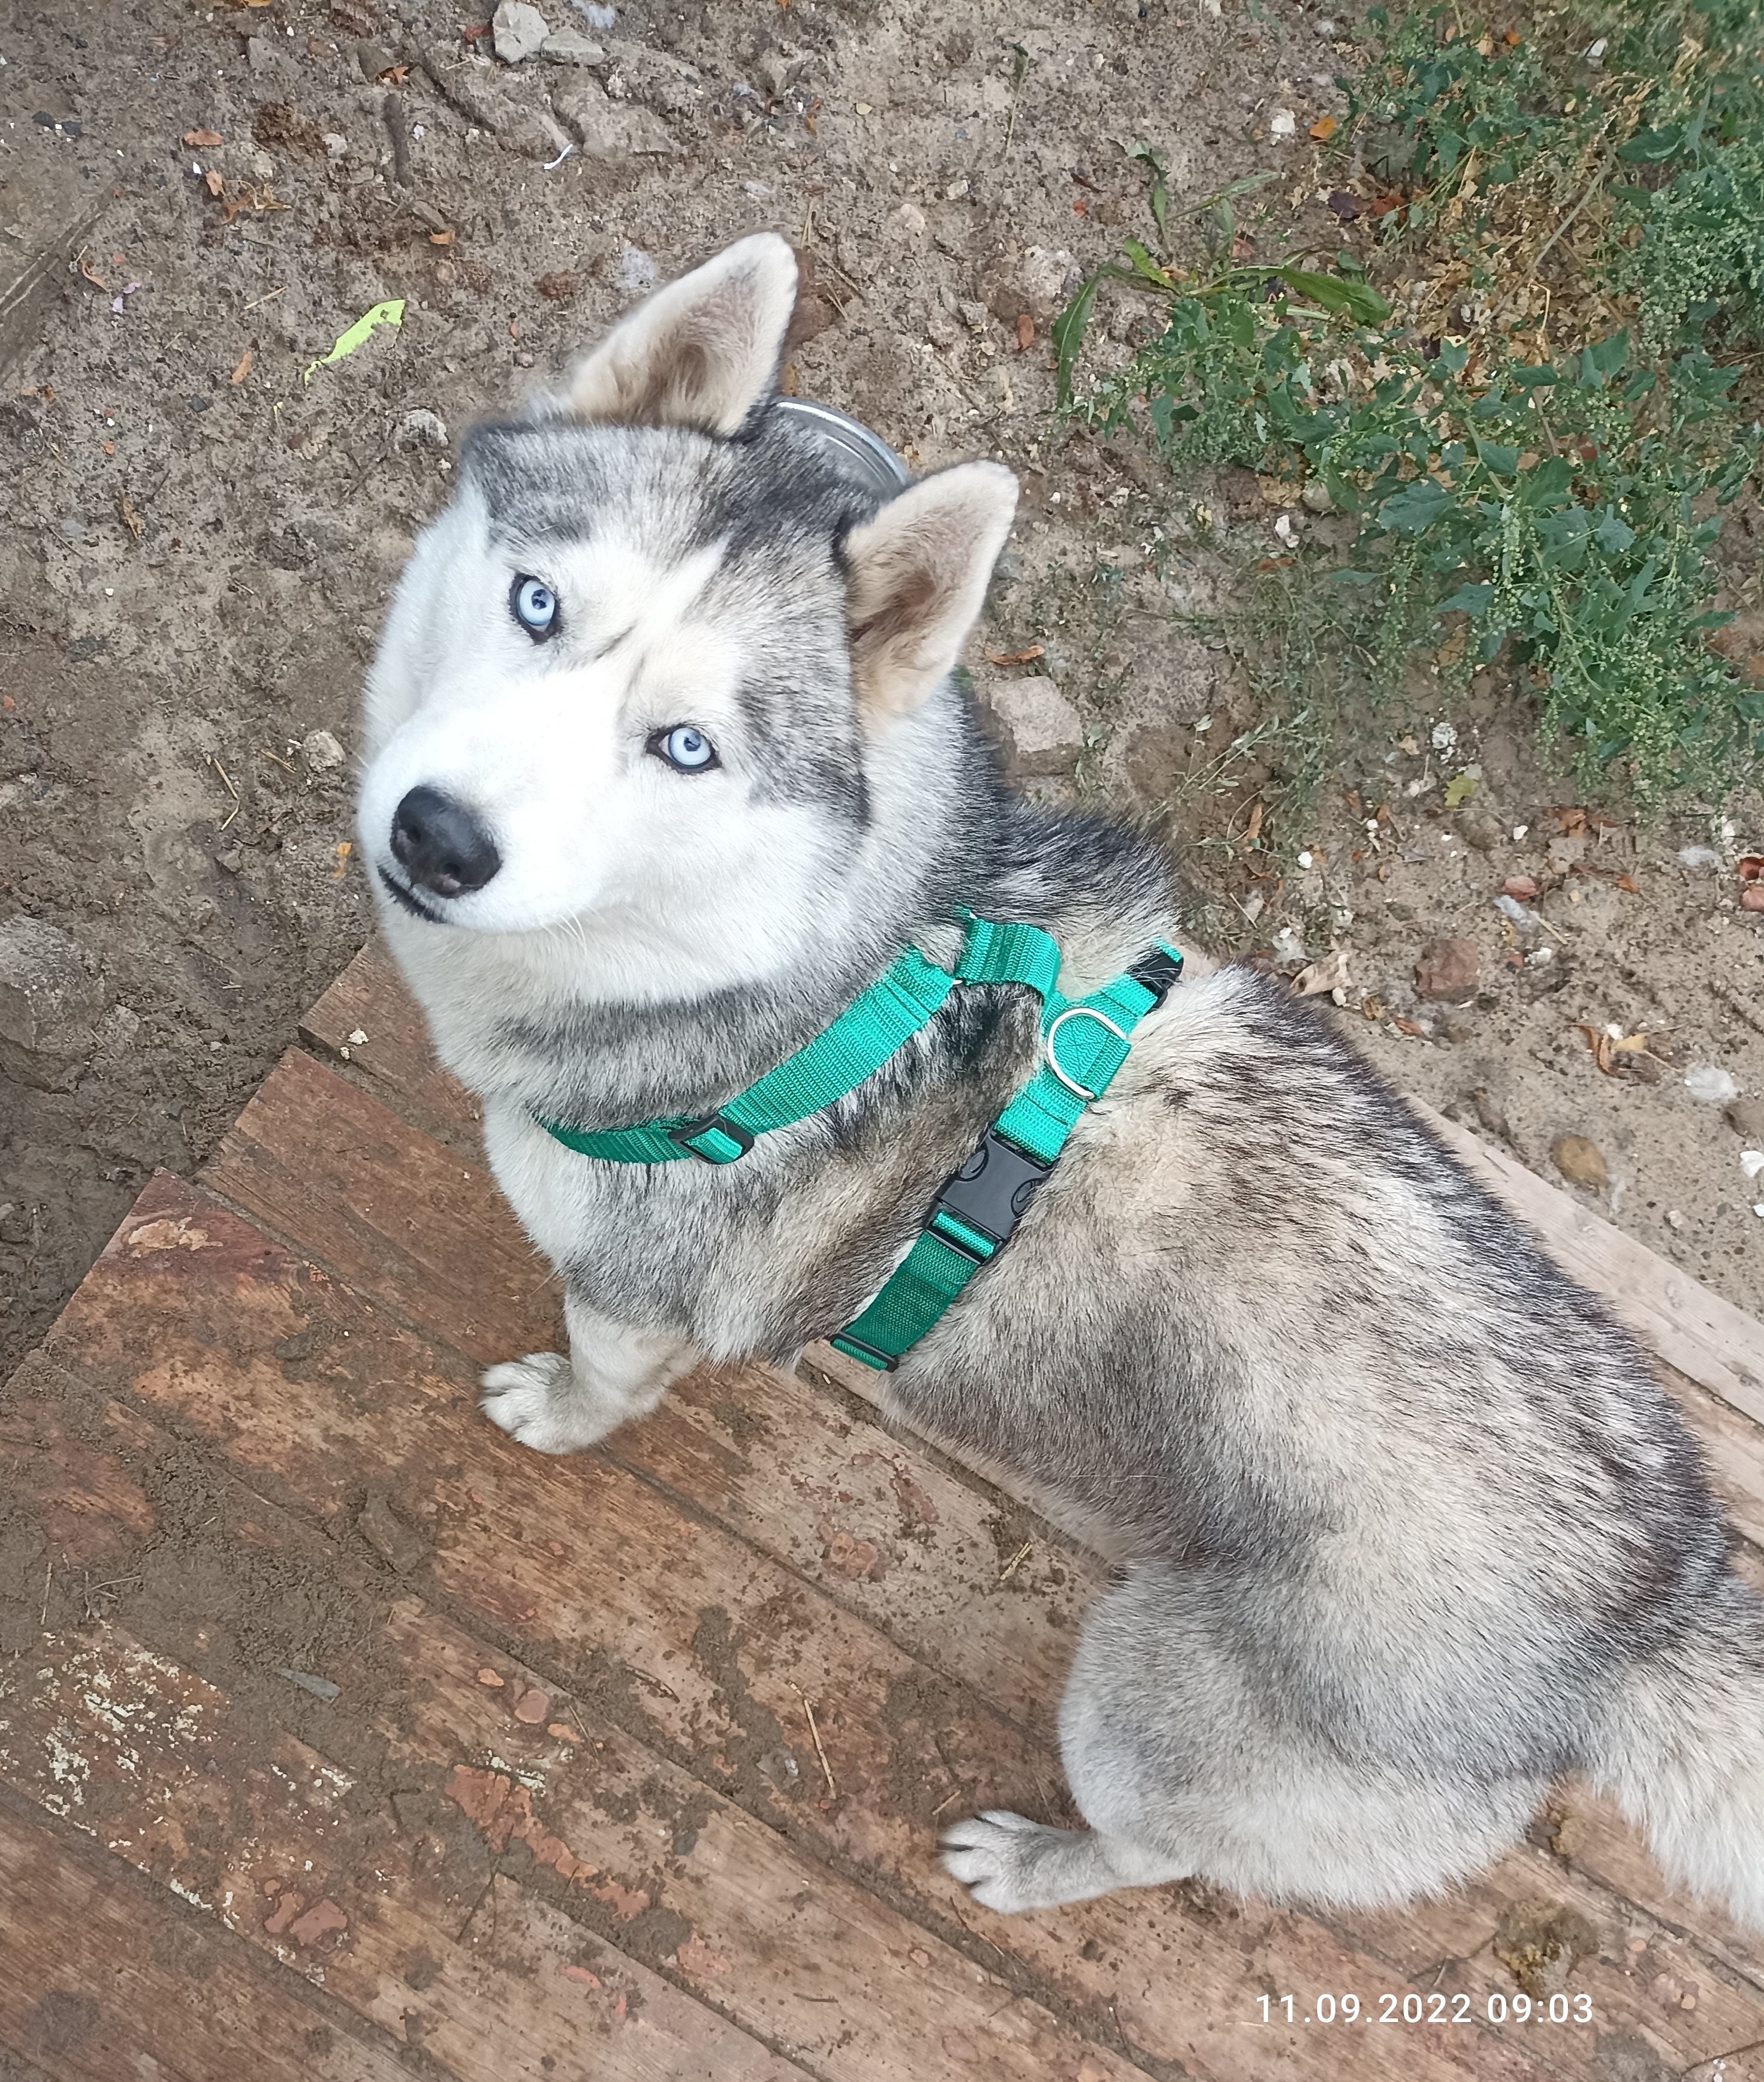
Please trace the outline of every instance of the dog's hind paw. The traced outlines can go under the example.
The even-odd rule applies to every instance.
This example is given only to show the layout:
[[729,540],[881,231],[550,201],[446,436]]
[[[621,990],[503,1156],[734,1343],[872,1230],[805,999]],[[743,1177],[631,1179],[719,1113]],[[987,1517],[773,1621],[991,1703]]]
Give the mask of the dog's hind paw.
[[953,1877],[967,1886],[979,1904],[1000,1912],[1011,1913],[1052,1907],[1106,1891],[1118,1882],[1109,1872],[1093,1831],[1070,1831],[1038,1823],[1008,1810],[989,1810],[953,1825],[941,1838],[943,1865]]
[[583,1422],[575,1398],[573,1364],[567,1355],[545,1351],[492,1367],[482,1376],[480,1406],[489,1419],[524,1445],[555,1456],[577,1451],[593,1443],[604,1431]]

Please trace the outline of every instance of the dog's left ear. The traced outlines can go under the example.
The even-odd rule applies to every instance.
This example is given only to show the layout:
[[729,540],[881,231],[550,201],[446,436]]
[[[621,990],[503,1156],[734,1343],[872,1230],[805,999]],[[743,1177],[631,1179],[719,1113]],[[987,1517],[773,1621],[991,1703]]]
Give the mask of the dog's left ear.
[[744,238],[705,264],[650,297],[577,365],[570,383],[569,407],[576,417],[596,423],[654,427],[683,425],[724,436],[733,435],[772,386],[793,310],[797,283],[796,260],[789,243],[774,233]]
[[920,705],[957,662],[967,634],[980,613],[991,572],[1010,529],[1018,491],[1012,472],[996,464],[977,461],[933,474],[896,496],[869,522],[851,531],[844,546],[848,572],[848,620],[857,702],[866,722],[875,730]]

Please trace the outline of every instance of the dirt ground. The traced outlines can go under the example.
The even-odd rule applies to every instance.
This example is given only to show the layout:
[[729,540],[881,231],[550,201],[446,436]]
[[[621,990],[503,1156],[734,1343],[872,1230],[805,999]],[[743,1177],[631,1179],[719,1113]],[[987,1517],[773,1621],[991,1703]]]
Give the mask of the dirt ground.
[[[1328,21],[1290,0],[1052,0],[1036,9],[828,0],[592,7],[543,0],[554,48],[507,65],[441,0],[249,0],[245,6],[19,3],[0,33],[0,289],[46,251],[37,300],[0,309],[0,460],[9,491],[0,577],[0,1375],[39,1338],[153,1167],[191,1171],[293,1035],[296,1018],[364,937],[370,906],[349,845],[357,691],[391,584],[415,531],[448,496],[450,447],[469,419],[515,404],[652,282],[750,229],[781,230],[812,264],[785,383],[857,413],[920,468],[991,452],[1021,472],[1025,499],[973,668],[1019,775],[1164,822],[1215,935],[1295,971],[1336,953],[1339,1016],[1395,1081],[1495,1135],[1607,1215],[1744,1306],[1764,1308],[1764,1184],[1741,1160],[1764,1144],[1764,915],[1741,908],[1734,857],[1764,845],[1764,820],[1699,810],[1649,829],[1585,818],[1565,781],[1539,770],[1526,714],[1492,681],[1366,744],[1330,784],[1284,881],[1257,881],[1239,841],[1261,779],[1252,752],[1219,763],[1256,717],[1242,665],[1197,624],[1247,557],[1278,554],[1274,510],[1242,476],[1175,486],[1142,457],[1054,429],[1047,325],[1063,297],[1142,214],[1143,181],[1122,141],[1156,144],[1181,199],[1272,165],[1301,210],[1319,179],[1308,124],[1342,105]],[[405,314],[345,358],[313,366],[370,307],[398,298]],[[1434,981],[1459,1001],[1417,995],[1417,961],[1439,938],[1472,942]],[[1100,355],[1125,360],[1143,316],[1118,311],[1098,326]],[[1469,764],[1481,770],[1471,803],[1446,812],[1442,783]],[[1515,924],[1494,903],[1514,877],[1540,885]]]

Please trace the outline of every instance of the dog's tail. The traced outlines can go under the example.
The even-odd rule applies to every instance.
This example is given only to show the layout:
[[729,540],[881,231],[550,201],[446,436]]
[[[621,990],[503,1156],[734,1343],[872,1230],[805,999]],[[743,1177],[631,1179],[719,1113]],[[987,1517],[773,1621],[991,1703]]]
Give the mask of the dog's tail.
[[1657,1861],[1668,1874],[1755,1928],[1764,1929],[1764,1602],[1733,1575],[1718,1580],[1682,1635],[1629,1672],[1614,1696],[1589,1748],[1588,1773],[1597,1789],[1614,1796],[1628,1818],[1645,1832]]

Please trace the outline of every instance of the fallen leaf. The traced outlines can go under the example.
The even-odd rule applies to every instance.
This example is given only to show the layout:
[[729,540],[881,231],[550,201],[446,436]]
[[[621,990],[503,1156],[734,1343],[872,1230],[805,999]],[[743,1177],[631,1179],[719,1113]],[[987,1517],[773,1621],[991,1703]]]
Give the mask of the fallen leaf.
[[1030,313],[1021,313],[1017,320],[1016,327],[1019,352],[1026,351],[1033,345],[1035,335],[1034,321]]
[[1425,1038],[1426,1030],[1415,1021],[1400,1015],[1393,1018],[1393,1024],[1400,1032],[1411,1038]]
[[1527,902],[1535,900],[1539,894],[1539,885],[1533,878],[1523,875],[1509,876],[1502,883],[1501,893],[1522,901]]
[[220,133],[207,129],[193,129],[183,134],[182,141],[187,147],[211,149],[218,148],[223,145],[224,140]]
[[1631,874],[1626,871],[1617,877],[1615,886],[1620,890],[1627,893],[1640,895],[1640,886]]
[[1741,881],[1746,883],[1758,883],[1764,880],[1764,855],[1751,854],[1741,857],[1736,862],[1736,870]]
[[1252,807],[1245,831],[1244,841],[1246,846],[1254,846],[1257,841],[1265,820],[1265,805],[1259,799]]
[[1436,660],[1442,664],[1451,664],[1463,656],[1467,642],[1467,624],[1460,624],[1435,651]]
[[996,654],[987,651],[984,654],[989,663],[1000,667],[1007,667],[1025,664],[1045,655],[1045,647],[1038,643],[1015,654]]
[[142,539],[145,526],[144,520],[125,491],[120,491],[117,499],[117,512],[133,541],[138,543]]
[[1578,1023],[1577,1030],[1582,1035],[1602,1073],[1609,1077],[1615,1074],[1613,1066],[1611,1037],[1602,1030],[1584,1023]]
[[403,299],[393,299],[373,306],[337,338],[330,351],[306,366],[302,380],[309,383],[312,374],[355,353],[379,327],[402,327],[406,306]]
[[1301,970],[1290,984],[1292,995],[1301,997],[1330,993],[1346,987],[1349,980],[1350,953],[1348,949],[1338,948]]
[[1754,912],[1764,912],[1764,883],[1749,883],[1742,889],[1740,904],[1742,909]]
[[454,229],[450,228],[439,232],[432,232],[429,235],[429,242],[432,245],[440,247],[450,247],[455,242],[457,234]]
[[235,387],[243,383],[250,373],[254,359],[254,349],[247,345],[231,373],[229,383]]
[[394,88],[402,88],[410,68],[407,64],[398,64],[382,70],[377,77],[379,81],[389,82]]
[[1459,773],[1448,782],[1443,792],[1443,803],[1447,810],[1459,807],[1475,794],[1477,784],[1476,777],[1468,773]]
[[211,197],[217,199],[221,197],[225,192],[225,184],[222,178],[218,172],[211,168],[205,172],[203,178],[205,188]]
[[1332,116],[1325,115],[1309,127],[1309,134],[1312,139],[1320,142],[1328,141],[1333,135],[1337,127],[1336,120]]
[[1369,1022],[1379,1022],[1386,1016],[1386,1008],[1382,1000],[1375,993],[1367,996],[1362,1001],[1360,1008],[1363,1017]]

